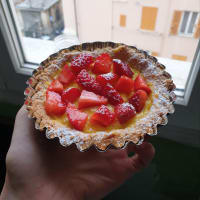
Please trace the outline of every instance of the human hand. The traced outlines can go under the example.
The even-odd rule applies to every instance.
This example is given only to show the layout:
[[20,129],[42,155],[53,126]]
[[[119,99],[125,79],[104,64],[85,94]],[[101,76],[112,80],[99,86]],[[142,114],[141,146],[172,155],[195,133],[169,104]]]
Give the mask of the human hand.
[[[58,141],[52,140],[54,141],[47,140],[44,135],[35,130],[33,120],[27,118],[27,112],[23,106],[17,114],[15,124],[11,145],[7,155],[6,163],[7,169],[6,179],[1,197],[4,200],[10,199],[8,200],[18,199],[22,200],[26,199],[33,200],[52,200],[64,200],[68,199],[73,200],[77,199],[81,200],[84,199],[91,200],[100,199],[118,187],[135,173],[148,165],[154,156],[154,147],[149,143],[145,142],[139,146],[129,144],[127,148],[123,150],[119,150],[111,149],[105,152],[98,152],[94,147],[85,152],[79,152],[76,147],[72,145],[66,148],[65,148],[58,144]],[[127,157],[130,152],[135,152],[134,156]]]

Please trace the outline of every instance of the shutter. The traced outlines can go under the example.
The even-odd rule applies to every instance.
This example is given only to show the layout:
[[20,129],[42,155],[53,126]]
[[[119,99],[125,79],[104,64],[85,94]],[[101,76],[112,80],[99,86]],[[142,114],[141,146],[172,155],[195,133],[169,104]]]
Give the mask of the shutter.
[[120,15],[120,25],[121,27],[125,27],[126,25],[126,15]]
[[177,34],[180,22],[182,13],[182,11],[175,10],[173,16],[171,25],[170,30],[170,35],[176,35]]
[[194,38],[200,38],[200,18],[199,16],[198,24],[197,24],[194,36]]

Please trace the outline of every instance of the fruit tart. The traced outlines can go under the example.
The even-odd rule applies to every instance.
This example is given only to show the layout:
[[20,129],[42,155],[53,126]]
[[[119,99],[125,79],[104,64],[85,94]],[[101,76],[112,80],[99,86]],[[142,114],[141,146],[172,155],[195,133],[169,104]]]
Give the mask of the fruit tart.
[[93,145],[99,150],[104,151],[111,145],[117,148],[124,148],[128,142],[132,142],[136,144],[141,144],[146,134],[151,135],[157,134],[157,125],[165,125],[167,122],[167,114],[174,112],[173,102],[175,101],[175,95],[173,91],[175,87],[170,75],[162,64],[158,63],[156,58],[149,55],[144,51],[139,50],[135,47],[117,43],[107,42],[96,42],[92,43],[84,43],[80,45],[61,50],[42,62],[38,68],[34,71],[32,76],[27,82],[28,86],[25,91],[26,98],[25,103],[30,117],[35,119],[35,127],[41,131],[45,131],[47,138],[51,139],[55,138],[59,138],[60,144],[64,146],[68,146],[74,143],[81,152]]

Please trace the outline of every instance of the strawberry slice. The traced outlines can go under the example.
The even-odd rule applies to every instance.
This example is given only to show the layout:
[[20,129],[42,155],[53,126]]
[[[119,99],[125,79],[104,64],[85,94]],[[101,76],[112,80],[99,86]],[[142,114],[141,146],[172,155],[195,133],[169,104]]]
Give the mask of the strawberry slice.
[[81,93],[80,89],[76,88],[70,88],[68,89],[62,93],[62,101],[66,103],[66,104],[70,102],[73,103],[76,101],[81,94]]
[[114,73],[115,73],[120,76],[123,75],[125,75],[131,78],[133,77],[133,73],[129,66],[121,61],[122,60],[117,59],[113,59],[113,69]]
[[102,92],[104,96],[108,98],[108,100],[111,104],[116,105],[122,103],[123,103],[123,99],[122,98],[115,88],[111,85],[108,83],[107,83],[103,89],[103,91]]
[[134,81],[130,78],[126,77],[128,76],[122,75],[124,76],[121,76],[116,85],[116,89],[120,92],[129,94],[132,90],[133,92],[134,86]]
[[108,73],[100,75],[97,76],[96,79],[102,86],[104,86],[108,83],[112,85],[113,86],[115,85],[119,77],[117,77],[119,76],[111,72],[109,73]]
[[53,80],[55,81],[52,81],[47,90],[56,92],[60,94],[62,94],[63,90],[63,86],[61,82],[57,80]]
[[73,73],[67,64],[66,63],[58,77],[58,79],[61,83],[65,85],[65,86],[72,82],[75,78],[74,74]]
[[107,106],[103,105],[101,106],[100,106],[92,116],[91,115],[90,121],[92,124],[96,124],[97,123],[103,126],[108,126],[110,125],[114,122],[115,118],[115,113],[111,112]]
[[115,107],[115,112],[118,119],[121,124],[125,123],[135,116],[136,114],[136,112],[134,106],[128,103],[122,103],[124,104],[120,104]]
[[140,90],[145,90],[147,93],[148,94],[152,93],[151,92],[151,90],[148,86],[143,78],[139,75],[138,75],[135,80],[134,83],[134,88],[136,91],[142,89]]
[[80,109],[93,106],[98,106],[103,104],[107,104],[107,100],[108,102],[107,98],[106,98],[102,96],[94,94],[96,93],[85,91],[87,90],[83,90],[80,97],[79,102],[78,108]]
[[76,108],[74,104],[68,103],[66,110],[67,116],[71,125],[76,129],[82,131],[84,128],[88,118],[88,115],[85,113],[80,111]]
[[93,73],[98,74],[102,74],[107,73],[111,71],[112,60],[109,54],[105,53],[100,54],[96,59],[94,63],[93,72]]
[[77,83],[82,87],[87,90],[95,93],[101,95],[102,91],[102,86],[97,82],[95,78],[90,75],[84,68],[78,75],[77,78]]
[[146,99],[147,101],[148,96],[146,92],[147,91],[141,90],[137,90],[129,100],[129,103],[133,105],[138,113],[141,112],[145,105]]
[[93,63],[94,59],[92,55],[88,53],[84,53],[80,54],[72,59],[71,65],[72,71],[76,74],[77,74],[83,69],[89,69],[90,65]]
[[62,102],[61,97],[58,93],[51,91],[47,91],[46,94],[46,98],[45,105],[44,103],[46,113],[51,116],[52,115],[54,115],[59,116],[64,114],[66,110],[66,105]]

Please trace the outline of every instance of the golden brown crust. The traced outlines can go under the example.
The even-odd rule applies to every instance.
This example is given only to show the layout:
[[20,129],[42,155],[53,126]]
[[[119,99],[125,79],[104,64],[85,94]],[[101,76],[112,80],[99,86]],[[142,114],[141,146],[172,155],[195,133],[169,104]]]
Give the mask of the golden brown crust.
[[[151,135],[157,134],[157,125],[165,125],[167,122],[166,114],[174,112],[173,102],[175,101],[175,95],[173,91],[175,89],[175,85],[171,79],[171,75],[165,71],[164,65],[158,63],[156,58],[149,55],[146,51],[139,50],[135,47],[111,42],[95,42],[93,43],[84,43],[81,45],[73,46],[69,48],[61,50],[59,52],[52,55],[40,64],[40,66],[33,72],[33,76],[27,82],[28,88],[25,92],[27,102],[27,109],[29,112],[30,117],[36,119],[35,123],[35,127],[41,131],[46,130],[46,136],[51,139],[57,137],[59,138],[61,145],[66,146],[75,143],[80,151],[87,150],[90,146],[95,145],[98,150],[104,151],[111,145],[117,148],[124,148],[128,142],[132,142],[136,144],[141,144],[146,134]],[[129,128],[114,130],[107,132],[85,133],[66,127],[51,119],[45,112],[44,108],[45,94],[47,87],[45,83],[52,80],[52,74],[61,68],[66,61],[71,61],[73,56],[84,51],[90,51],[94,54],[98,54],[105,51],[111,54],[112,58],[118,58],[127,62],[130,66],[135,68],[141,72],[148,82],[152,84],[154,89],[153,103],[147,115],[136,122],[134,128]]]

